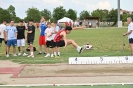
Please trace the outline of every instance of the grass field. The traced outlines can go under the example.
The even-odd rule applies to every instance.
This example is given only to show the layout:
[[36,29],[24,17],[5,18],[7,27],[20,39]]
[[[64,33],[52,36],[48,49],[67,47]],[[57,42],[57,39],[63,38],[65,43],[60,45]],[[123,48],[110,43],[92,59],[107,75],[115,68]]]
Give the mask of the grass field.
[[38,87],[0,87],[1,88],[133,88],[133,85],[110,85],[108,86],[49,86],[43,87],[45,86],[40,87],[42,86]]
[[[27,64],[46,64],[51,63],[49,64],[58,63],[67,63],[69,57],[80,57],[97,56],[117,56],[126,55],[130,55],[130,49],[128,44],[128,40],[127,37],[124,37],[124,41],[126,45],[125,44],[124,54],[122,54],[122,44],[123,38],[122,34],[128,30],[125,28],[102,28],[104,29],[97,28],[99,29],[94,29],[76,30],[72,31],[72,33],[68,35],[67,36],[68,39],[73,39],[80,45],[84,45],[88,42],[90,43],[88,44],[94,45],[92,46],[98,49],[94,50],[88,50],[90,51],[85,50],[82,54],[78,54],[76,50],[74,49],[72,45],[68,46],[65,48],[61,48],[61,57],[59,58],[45,58],[44,55],[37,55],[38,51],[36,52],[35,53],[35,58],[29,58],[21,56],[19,56],[15,57],[11,56],[8,58],[5,57],[5,47],[4,42],[1,48],[0,46],[0,60],[11,60],[18,63]],[[39,34],[39,30],[36,30],[36,37],[34,42],[34,46],[39,50],[38,39]],[[28,47],[27,45],[26,47]],[[11,51],[10,53],[12,53]],[[27,53],[29,53],[28,51]]]

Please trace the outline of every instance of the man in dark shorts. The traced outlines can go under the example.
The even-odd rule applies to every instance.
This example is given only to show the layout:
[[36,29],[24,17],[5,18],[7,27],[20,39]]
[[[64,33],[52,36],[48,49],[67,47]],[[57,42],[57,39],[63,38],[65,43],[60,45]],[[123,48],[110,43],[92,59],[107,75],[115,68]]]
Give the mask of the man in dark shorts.
[[133,25],[132,18],[130,17],[127,18],[127,23],[129,24],[128,27],[128,32],[124,33],[123,36],[124,36],[128,35],[129,43],[131,51],[131,55],[133,56]]
[[29,46],[30,50],[30,55],[27,57],[31,57],[34,58],[33,48],[33,44],[35,36],[35,26],[33,24],[33,20],[31,20],[33,19],[29,20],[29,24],[27,32],[27,42]]
[[2,43],[2,42],[4,39],[4,32],[6,28],[7,20],[4,20],[2,24],[0,24],[0,47]]
[[68,45],[72,44],[76,50],[77,50],[79,54],[82,53],[85,48],[85,46],[80,46],[76,44],[74,40],[70,39],[68,39],[66,38],[66,34],[70,34],[72,30],[84,28],[85,27],[77,27],[73,28],[70,26],[66,26],[66,28],[59,31],[56,35],[54,39],[54,43],[55,42],[57,47],[66,47]]
[[2,24],[0,26],[0,47],[2,43],[2,41],[5,41],[6,49],[6,55],[7,53],[7,42],[5,38],[5,36],[6,24],[9,22],[6,20],[4,20]]

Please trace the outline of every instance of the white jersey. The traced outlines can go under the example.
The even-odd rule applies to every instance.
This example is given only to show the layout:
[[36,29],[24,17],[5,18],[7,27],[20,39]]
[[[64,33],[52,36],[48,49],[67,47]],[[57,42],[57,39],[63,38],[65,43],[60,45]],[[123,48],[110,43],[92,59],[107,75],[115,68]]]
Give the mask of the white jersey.
[[[48,27],[45,31],[46,36],[46,40],[49,41],[53,40],[53,36],[51,34],[53,30],[53,27],[49,28]],[[52,36],[49,36],[50,35]]]
[[4,30],[6,29],[6,25],[2,24],[0,26],[0,31],[1,35],[0,33],[0,38],[4,38]]
[[[54,30],[57,32],[60,30],[59,25],[58,27],[57,25],[55,30],[53,26],[53,28],[52,32],[54,32]],[[54,36],[55,37],[57,33],[55,34],[52,35],[52,36],[54,40]]]
[[131,22],[128,26],[128,33],[131,29],[132,31],[132,33],[128,35],[128,39],[133,38],[133,22]]

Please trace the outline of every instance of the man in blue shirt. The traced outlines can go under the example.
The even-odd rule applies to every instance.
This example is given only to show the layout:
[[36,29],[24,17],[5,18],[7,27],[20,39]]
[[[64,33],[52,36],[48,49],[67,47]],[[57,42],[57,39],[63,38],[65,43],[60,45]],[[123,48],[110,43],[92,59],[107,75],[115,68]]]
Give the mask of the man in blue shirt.
[[44,48],[44,55],[46,53],[45,49],[46,50],[46,44],[45,31],[47,27],[46,24],[45,19],[42,15],[40,26],[40,35],[39,40],[40,52],[37,54],[42,54],[42,46],[44,46],[45,50]]
[[14,55],[12,56],[17,56],[16,53],[17,37],[17,30],[15,26],[14,27],[14,22],[12,19],[10,22],[10,25],[6,27],[5,34],[6,34],[7,46],[7,55],[5,56],[9,57],[9,52],[11,44],[13,47],[13,51]]

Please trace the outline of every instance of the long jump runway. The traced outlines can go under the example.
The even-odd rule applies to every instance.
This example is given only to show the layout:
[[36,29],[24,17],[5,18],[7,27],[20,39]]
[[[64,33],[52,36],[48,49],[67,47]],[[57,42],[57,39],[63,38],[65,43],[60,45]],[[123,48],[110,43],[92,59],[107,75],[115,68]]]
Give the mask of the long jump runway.
[[18,67],[3,67],[1,68],[0,66],[0,74],[12,74],[12,78],[31,78],[48,77],[96,77],[100,76],[98,77],[105,76],[133,76],[133,64],[118,64],[102,65],[77,65],[61,64],[49,64],[47,65],[22,65]]

